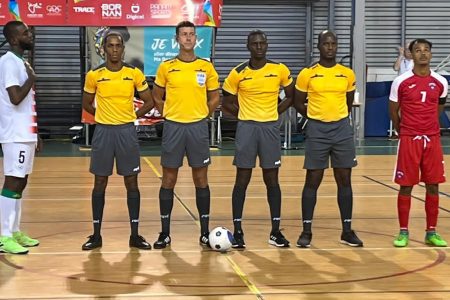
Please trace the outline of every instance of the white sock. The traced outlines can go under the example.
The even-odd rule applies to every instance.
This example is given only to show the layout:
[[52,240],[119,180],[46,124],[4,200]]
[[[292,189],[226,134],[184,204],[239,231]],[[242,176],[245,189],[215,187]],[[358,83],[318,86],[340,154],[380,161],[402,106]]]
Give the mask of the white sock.
[[5,196],[0,196],[0,206],[1,228],[1,235],[3,236],[12,237],[12,231],[14,222],[16,218],[16,199],[4,197]]
[[20,231],[20,227],[22,208],[22,199],[15,199],[16,203],[15,207],[16,211],[16,215],[12,228],[12,233],[14,233]]

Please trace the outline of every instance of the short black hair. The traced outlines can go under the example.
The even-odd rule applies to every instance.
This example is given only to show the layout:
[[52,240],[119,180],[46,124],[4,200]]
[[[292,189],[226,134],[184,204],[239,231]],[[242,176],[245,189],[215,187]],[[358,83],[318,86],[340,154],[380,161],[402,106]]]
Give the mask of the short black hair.
[[108,32],[111,31],[117,32],[120,33],[123,39],[124,43],[128,41],[130,38],[131,37],[127,27],[125,26],[111,26],[110,28],[109,26]]
[[262,30],[256,29],[258,30],[253,30],[248,34],[247,39],[247,44],[250,40],[250,38],[256,35],[260,35],[264,37],[265,40],[267,40],[267,35]]
[[19,26],[23,26],[26,24],[21,21],[8,21],[10,22],[6,23],[3,29],[3,34],[9,43],[12,38],[17,33],[17,29]]
[[124,44],[124,40],[123,35],[119,32],[112,30],[108,30],[106,34],[105,35],[103,42],[103,46],[106,47],[107,41],[108,38],[113,36],[119,38],[123,46]]
[[179,33],[179,29],[183,27],[190,27],[194,28],[194,32],[195,30],[195,26],[192,22],[188,21],[182,21],[178,23],[176,27],[176,35],[180,34]]
[[335,32],[331,30],[327,29],[322,31],[318,34],[318,46],[320,43],[322,38],[327,35],[332,35],[336,40],[337,42],[337,36]]
[[427,40],[422,38],[417,38],[419,39],[416,39],[410,42],[409,47],[408,47],[411,52],[413,51],[413,46],[417,44],[428,44],[428,45],[430,49],[432,48],[432,44],[431,42]]

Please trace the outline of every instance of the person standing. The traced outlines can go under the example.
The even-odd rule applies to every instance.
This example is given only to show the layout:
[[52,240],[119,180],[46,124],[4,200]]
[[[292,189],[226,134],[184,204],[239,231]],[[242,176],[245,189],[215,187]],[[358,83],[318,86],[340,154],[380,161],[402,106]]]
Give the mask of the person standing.
[[23,57],[25,51],[34,49],[34,37],[27,25],[20,21],[10,21],[3,27],[3,33],[10,47],[9,51],[0,58],[0,141],[4,155],[3,164],[5,178],[0,198],[1,235],[0,240],[0,251],[12,254],[25,254],[29,251],[27,247],[39,246],[39,241],[30,237],[20,230],[20,226],[22,207],[22,193],[26,187],[28,178],[32,171],[35,152],[42,150],[42,143],[37,133],[37,117],[35,107],[35,93],[33,88],[36,78],[34,71],[30,65]]
[[[245,248],[244,236],[242,228],[242,217],[247,188],[258,156],[262,170],[267,192],[267,199],[269,203],[272,227],[269,236],[269,244],[279,247],[289,247],[289,242],[280,231],[281,209],[281,190],[279,185],[278,172],[281,165],[281,144],[278,120],[280,114],[292,105],[294,88],[294,84],[289,69],[283,64],[266,59],[268,44],[266,34],[262,31],[256,30],[249,33],[247,40],[247,48],[250,53],[250,59],[232,69],[224,83],[223,90],[223,111],[238,118],[238,122],[235,141],[236,145],[236,151],[233,164],[237,166],[236,177],[232,195],[232,204],[234,231],[234,239],[233,248]],[[279,104],[278,100],[280,87],[284,89],[287,98]]]
[[[342,65],[336,63],[336,55],[338,44],[337,36],[333,31],[325,30],[318,35],[318,47],[320,54],[319,62],[302,70],[297,78],[294,105],[302,116],[307,116],[308,120],[306,131],[304,168],[306,171],[306,178],[302,194],[302,212],[303,230],[297,242],[297,247],[310,247],[312,236],[312,228],[313,214],[317,199],[317,191],[323,178],[324,170],[329,167],[329,161],[330,157],[337,188],[337,198],[340,211],[342,227],[341,243],[356,247],[362,247],[363,243],[352,229],[353,196],[351,182],[351,171],[357,164],[353,135],[353,129],[351,125],[349,116],[351,111],[356,85],[354,71]],[[308,98],[308,106],[304,105]]]
[[157,109],[165,119],[162,140],[161,164],[163,169],[162,182],[159,194],[160,213],[162,229],[154,245],[154,249],[162,249],[171,244],[170,229],[171,212],[173,207],[174,189],[177,181],[178,171],[182,165],[185,153],[189,164],[192,169],[192,175],[196,191],[196,203],[199,215],[200,225],[200,234],[199,243],[203,246],[209,246],[209,228],[210,194],[207,173],[210,162],[209,135],[207,118],[213,114],[219,103],[219,87],[218,75],[211,62],[196,56],[194,50],[196,43],[196,36],[195,25],[188,21],[182,21],[176,27],[176,39],[179,45],[179,52],[177,56],[161,63],[157,71],[153,89],[153,95]]
[[425,243],[434,246],[443,247],[447,246],[447,242],[436,232],[439,208],[439,184],[445,182],[443,152],[441,147],[439,117],[444,108],[448,91],[448,83],[445,78],[430,69],[432,43],[425,39],[416,39],[410,43],[410,49],[414,63],[414,68],[397,77],[391,86],[390,101],[389,105],[391,118],[395,128],[400,135],[398,146],[397,162],[394,175],[394,182],[400,185],[397,202],[400,231],[393,243],[395,247],[406,247],[409,242],[409,214],[411,203],[411,194],[413,186],[421,182],[425,183],[426,193],[425,198],[426,228]]
[[404,73],[413,69],[414,63],[409,47],[410,43],[406,43],[405,47],[400,47],[398,48],[399,52],[399,54],[395,62],[394,63],[393,68],[397,73],[398,71],[398,75],[402,75]]
[[[118,174],[124,177],[124,181],[127,192],[127,201],[131,231],[129,246],[141,249],[151,249],[151,245],[138,233],[140,205],[140,194],[138,186],[138,174],[141,170],[140,161],[139,145],[134,123],[136,119],[146,114],[154,105],[153,99],[144,74],[138,69],[122,61],[125,47],[122,35],[117,32],[111,31],[106,34],[103,45],[105,52],[106,62],[95,69],[88,72],[86,77],[82,102],[85,110],[95,116],[96,126],[92,142],[92,147],[90,171],[95,177],[94,187],[92,193],[92,207],[94,232],[82,246],[82,250],[91,250],[102,246],[101,226],[105,201],[105,192],[115,161]],[[135,112],[133,103],[136,88],[140,97],[144,102],[143,106]],[[93,107],[95,98],[97,106]]]

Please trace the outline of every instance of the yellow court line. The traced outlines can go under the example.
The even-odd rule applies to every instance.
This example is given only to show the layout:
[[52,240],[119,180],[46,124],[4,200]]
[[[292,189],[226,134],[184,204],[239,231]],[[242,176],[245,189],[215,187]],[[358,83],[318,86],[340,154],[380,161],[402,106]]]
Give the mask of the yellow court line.
[[[264,299],[263,295],[253,282],[249,279],[247,274],[244,273],[238,265],[230,256],[226,256],[227,261],[229,262],[231,266],[234,271],[240,278],[249,289],[256,297],[256,298],[261,300]],[[162,178],[161,174],[159,172],[151,161],[146,157],[142,158],[152,170],[158,178]],[[181,201],[179,201],[182,206],[186,212],[190,215],[191,215],[188,210],[185,206]],[[200,226],[200,222],[194,219],[193,219],[199,228]],[[179,195],[177,198],[180,199]]]

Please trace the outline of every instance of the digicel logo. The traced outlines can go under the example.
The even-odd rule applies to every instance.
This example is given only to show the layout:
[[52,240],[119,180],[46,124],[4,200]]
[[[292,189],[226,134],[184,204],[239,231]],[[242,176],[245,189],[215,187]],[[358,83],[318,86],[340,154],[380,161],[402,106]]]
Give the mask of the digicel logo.
[[88,13],[95,14],[95,7],[73,7],[74,11],[74,12],[79,13]]

